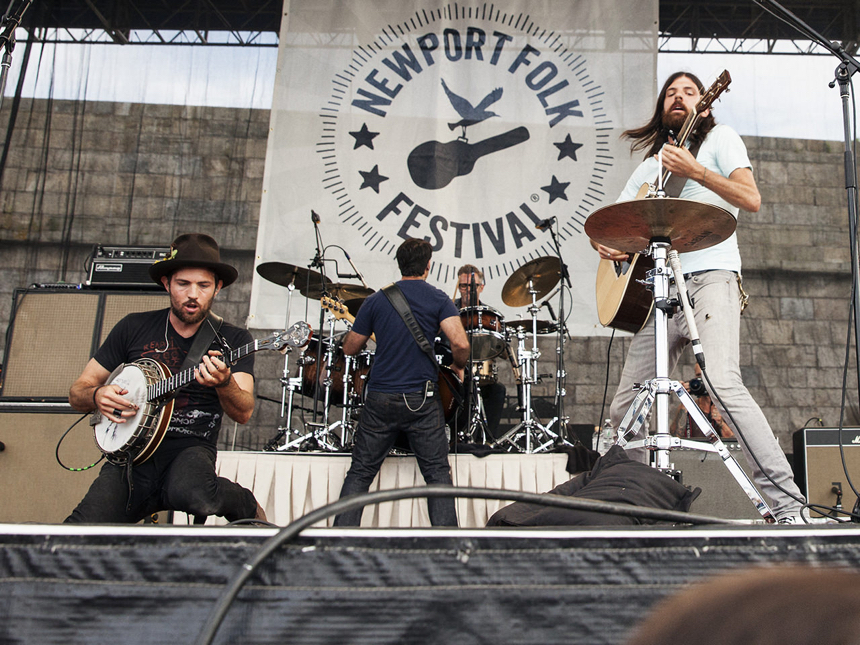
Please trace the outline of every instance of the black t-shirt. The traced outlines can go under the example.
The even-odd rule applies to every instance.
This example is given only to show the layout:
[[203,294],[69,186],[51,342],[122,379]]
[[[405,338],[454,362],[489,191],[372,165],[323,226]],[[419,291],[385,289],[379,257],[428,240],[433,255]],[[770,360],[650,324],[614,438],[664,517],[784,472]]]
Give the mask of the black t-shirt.
[[[197,335],[186,339],[179,335],[168,322],[169,308],[155,311],[129,314],[117,323],[94,356],[95,360],[106,369],[111,372],[122,364],[132,362],[141,358],[148,358],[164,364],[174,374],[179,371]],[[195,379],[181,389],[175,398],[174,410],[167,432],[166,437],[195,437],[216,445],[223,415],[223,410],[214,388],[200,385]],[[233,351],[253,341],[248,331],[224,322],[219,330]],[[240,359],[231,368],[232,372],[244,372],[253,375],[254,354],[250,353]],[[219,350],[218,342],[213,341],[211,349]],[[165,326],[169,344],[165,352]]]

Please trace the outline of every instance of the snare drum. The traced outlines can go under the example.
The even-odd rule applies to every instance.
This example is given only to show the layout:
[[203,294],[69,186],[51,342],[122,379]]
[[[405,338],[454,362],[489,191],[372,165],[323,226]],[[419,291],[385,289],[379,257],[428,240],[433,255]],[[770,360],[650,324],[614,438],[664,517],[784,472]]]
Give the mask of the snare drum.
[[504,318],[498,311],[490,307],[481,305],[481,306],[463,308],[460,312],[460,318],[471,340],[473,360],[487,361],[500,355],[504,350],[507,343],[504,331]]

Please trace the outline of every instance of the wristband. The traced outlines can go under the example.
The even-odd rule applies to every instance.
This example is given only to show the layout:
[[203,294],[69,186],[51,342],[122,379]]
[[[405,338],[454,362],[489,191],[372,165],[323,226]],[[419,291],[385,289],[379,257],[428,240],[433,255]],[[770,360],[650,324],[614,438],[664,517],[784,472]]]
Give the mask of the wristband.
[[93,392],[92,399],[93,405],[95,409],[98,409],[98,406],[96,402],[96,396],[99,390],[107,386],[105,385],[107,384],[103,384],[96,387]]

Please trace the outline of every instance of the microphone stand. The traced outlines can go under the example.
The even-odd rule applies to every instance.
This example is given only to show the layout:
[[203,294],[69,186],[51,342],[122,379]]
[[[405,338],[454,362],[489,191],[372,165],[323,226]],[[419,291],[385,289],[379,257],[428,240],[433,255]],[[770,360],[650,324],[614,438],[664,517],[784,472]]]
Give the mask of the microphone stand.
[[15,31],[20,25],[24,14],[32,3],[32,0],[24,0],[18,11],[10,17],[7,13],[0,24],[4,29],[2,34],[0,34],[0,47],[3,47],[4,52],[0,61],[0,109],[2,109],[3,100],[7,79],[8,72],[12,63],[12,52],[16,44]]
[[[320,383],[320,378],[322,374],[323,336],[323,331],[325,323],[325,310],[320,308],[319,326],[320,334],[317,344],[316,361],[316,367],[313,391],[313,423],[317,423],[319,411],[318,410]],[[322,242],[320,228],[319,230],[320,217],[313,211],[311,211],[311,216],[314,228],[315,236],[316,251],[315,256],[311,263],[310,267],[314,269],[318,269],[322,277],[322,282],[321,287],[324,287],[326,283],[325,268],[323,260],[324,246]],[[305,286],[310,287],[310,273],[307,279],[308,284]]]
[[[555,397],[556,417],[546,425],[549,430],[557,420],[559,426],[555,445],[571,445],[566,437],[567,433],[567,418],[564,413],[564,400],[566,393],[566,375],[564,351],[564,338],[567,333],[565,322],[565,311],[564,284],[559,289],[559,311],[556,350],[556,386]],[[567,265],[563,262],[561,248],[555,231],[551,224],[548,228],[550,233],[556,253],[560,263],[563,282],[572,290],[571,282]],[[554,222],[558,226],[557,218]]]
[[[845,184],[847,197],[852,280],[852,305],[854,313],[854,327],[855,347],[860,347],[860,299],[860,281],[860,264],[858,264],[858,243],[857,239],[858,209],[855,160],[852,147],[853,139],[851,132],[849,102],[851,77],[860,70],[860,63],[843,49],[841,45],[831,42],[805,23],[797,16],[773,0],[753,0],[762,8],[798,31],[830,52],[841,61],[835,71],[835,79],[828,85],[832,88],[839,84],[842,105],[844,132],[844,162]],[[858,381],[858,396],[860,396],[860,351],[856,358],[856,366]]]

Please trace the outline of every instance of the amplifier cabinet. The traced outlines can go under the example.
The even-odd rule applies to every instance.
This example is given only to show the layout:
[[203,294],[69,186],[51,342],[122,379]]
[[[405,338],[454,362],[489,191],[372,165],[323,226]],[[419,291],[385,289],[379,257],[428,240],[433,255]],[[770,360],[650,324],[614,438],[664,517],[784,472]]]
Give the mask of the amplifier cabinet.
[[[806,496],[808,502],[832,507],[836,504],[838,495],[834,489],[840,489],[844,492],[843,507],[850,511],[856,499],[848,483],[845,471],[847,469],[853,482],[860,483],[860,427],[847,427],[842,429],[842,451],[840,451],[839,428],[804,428],[796,431],[793,436],[795,481]],[[843,467],[842,452],[845,458],[845,467]]]

